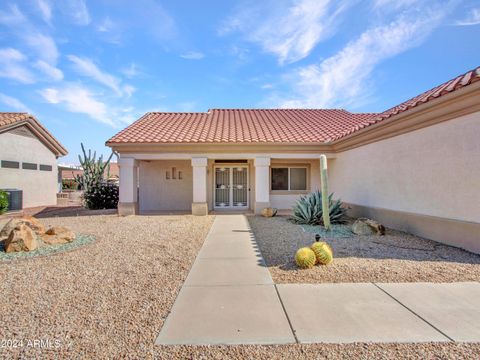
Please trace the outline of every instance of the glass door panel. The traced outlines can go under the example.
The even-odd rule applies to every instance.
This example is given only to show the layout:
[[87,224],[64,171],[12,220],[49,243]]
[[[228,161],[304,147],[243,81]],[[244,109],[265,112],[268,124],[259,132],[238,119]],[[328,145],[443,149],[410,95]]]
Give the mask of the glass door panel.
[[236,167],[232,169],[232,207],[247,207],[247,188],[248,184],[247,179],[248,172],[246,167]]
[[225,167],[223,168],[215,168],[215,207],[230,207],[230,168]]

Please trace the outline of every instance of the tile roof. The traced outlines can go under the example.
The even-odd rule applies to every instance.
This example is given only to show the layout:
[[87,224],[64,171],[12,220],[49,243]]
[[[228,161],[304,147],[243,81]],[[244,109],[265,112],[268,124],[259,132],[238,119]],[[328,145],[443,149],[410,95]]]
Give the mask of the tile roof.
[[480,80],[480,66],[475,69],[467,72],[429,90],[406,101],[387,110],[369,119],[363,123],[355,126],[333,139],[336,140],[351,134],[365,127],[379,122],[392,117],[396,115],[423,104],[464,87]]
[[32,128],[35,132],[39,139],[45,142],[48,147],[58,156],[65,156],[68,152],[63,146],[41,123],[33,116],[27,113],[0,112],[0,132],[7,131],[5,130],[17,126],[26,125]]
[[347,130],[356,124],[371,118],[373,114],[353,114],[344,110],[271,109],[213,109],[206,113],[148,113],[108,141],[108,143],[248,143],[314,143],[325,142]]
[[108,145],[127,143],[268,143],[326,143],[345,137],[368,126],[379,122],[480,80],[480,66],[474,70],[470,71],[413,98],[382,113],[351,113],[345,110],[337,109],[213,109],[205,113],[148,113],[107,141]]

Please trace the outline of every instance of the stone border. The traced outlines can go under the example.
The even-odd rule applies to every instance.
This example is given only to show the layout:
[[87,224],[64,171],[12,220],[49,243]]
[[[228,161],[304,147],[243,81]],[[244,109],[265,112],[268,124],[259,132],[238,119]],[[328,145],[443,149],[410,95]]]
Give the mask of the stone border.
[[[63,254],[72,252],[88,246],[92,245],[97,242],[97,238],[91,234],[77,234],[73,242],[65,244],[49,245],[46,246],[50,248],[54,247],[53,249],[45,253],[38,253],[38,250],[43,249],[41,248],[30,252],[12,253],[8,255],[15,255],[11,258],[5,258],[4,251],[0,251],[0,264],[21,261],[27,261],[32,259],[43,258]],[[85,243],[77,244],[78,237],[85,238]]]

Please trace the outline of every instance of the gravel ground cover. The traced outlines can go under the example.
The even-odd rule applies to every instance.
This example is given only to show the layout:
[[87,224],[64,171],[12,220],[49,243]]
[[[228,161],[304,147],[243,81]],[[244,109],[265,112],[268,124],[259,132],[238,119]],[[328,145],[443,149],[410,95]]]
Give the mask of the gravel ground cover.
[[[212,224],[213,217],[175,216],[151,216],[119,217],[115,215],[43,218],[44,225],[68,226],[76,233],[95,235],[96,239],[94,243],[81,249],[52,256],[38,257],[20,261],[0,262],[0,358],[67,358],[90,359],[130,357],[135,358],[147,358],[153,356],[155,340],[182,284]],[[34,340],[43,341],[43,350],[38,342],[35,346]],[[1,220],[0,227],[7,221]]]
[[[264,346],[155,346],[154,342],[213,221],[213,217],[173,216],[154,216],[118,217],[113,215],[43,218],[45,225],[65,225],[80,233],[95,235],[96,240],[93,244],[71,252],[18,261],[0,263],[0,358],[104,359],[109,358],[174,359],[369,359],[474,359],[480,352],[480,344],[438,343],[414,344],[328,344]],[[43,340],[43,345],[35,344],[34,340]],[[0,220],[0,227],[7,221]]]
[[287,217],[279,216],[273,218],[247,217],[257,242],[275,283],[370,282],[437,282],[480,281],[480,256],[469,252],[387,228],[386,236],[352,236],[344,238],[327,238],[328,243],[332,246],[334,253],[334,262],[328,266],[316,266],[312,269],[304,270],[298,269],[294,261],[294,254],[298,248],[311,245],[314,240],[314,232],[304,231],[301,226],[291,223]]

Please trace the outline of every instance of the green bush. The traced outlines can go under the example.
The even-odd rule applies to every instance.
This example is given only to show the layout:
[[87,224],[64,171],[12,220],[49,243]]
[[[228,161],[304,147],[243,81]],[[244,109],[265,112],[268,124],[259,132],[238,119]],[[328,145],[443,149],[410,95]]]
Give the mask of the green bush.
[[[293,209],[293,214],[291,217],[292,221],[298,224],[319,225],[323,225],[322,210],[322,192],[318,191],[313,192],[301,197],[296,203]],[[328,196],[330,220],[331,223],[343,223],[345,220],[346,211],[347,209],[343,207],[340,200],[332,201],[333,193]]]
[[8,198],[8,194],[4,191],[0,190],[0,215],[5,213],[8,209],[9,203]]
[[85,206],[89,209],[95,210],[98,209],[113,209],[117,208],[118,204],[119,196],[119,186],[113,183],[103,181],[92,184],[85,190],[83,195]]

